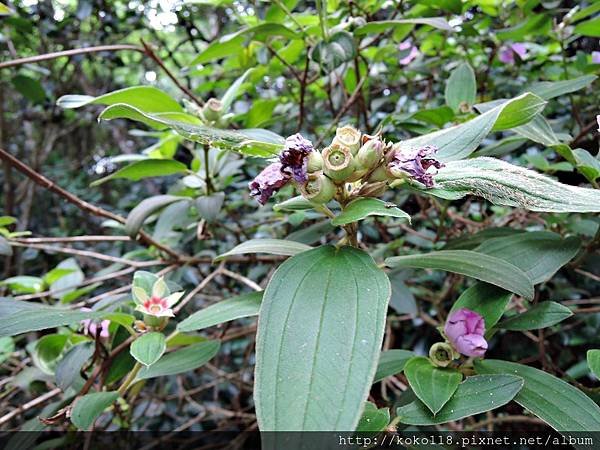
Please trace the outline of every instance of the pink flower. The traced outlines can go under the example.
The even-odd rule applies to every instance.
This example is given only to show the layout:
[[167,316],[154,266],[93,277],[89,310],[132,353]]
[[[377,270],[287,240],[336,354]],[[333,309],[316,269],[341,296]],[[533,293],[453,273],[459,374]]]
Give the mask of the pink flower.
[[[98,333],[98,329],[100,329],[99,336],[101,338],[109,338],[109,330],[110,320],[102,320],[99,324],[91,319],[86,319],[81,321],[83,328],[83,333],[92,337],[96,337]],[[84,308],[79,309],[82,311],[93,311],[89,308]]]
[[152,294],[150,295],[142,288],[138,286],[133,286],[132,291],[134,301],[137,303],[136,310],[148,315],[156,317],[175,317],[172,308],[180,299],[184,293],[178,292],[168,295],[168,288],[163,278],[159,278],[154,284],[152,288]]
[[498,56],[500,61],[506,64],[515,64],[515,54],[522,60],[526,58],[527,53],[527,49],[523,43],[516,43],[514,44],[510,44],[501,48]]
[[485,325],[483,317],[479,314],[466,308],[463,308],[456,311],[449,316],[444,328],[444,332],[449,341],[458,352],[464,355],[482,357],[488,348],[488,344],[484,337],[485,331]]
[[296,182],[303,183],[307,182],[307,176],[308,156],[314,149],[312,142],[304,138],[301,134],[297,133],[287,138],[285,142],[285,146],[279,157],[281,165],[281,171],[285,174],[290,175]]
[[266,204],[271,196],[290,181],[291,177],[290,175],[282,171],[282,164],[278,162],[269,165],[258,174],[248,185],[250,191],[250,195],[253,197],[262,205]]
[[410,50],[406,56],[402,57],[399,61],[400,65],[407,65],[409,64],[420,55],[420,53],[417,47],[413,45],[410,41],[405,41],[400,43],[398,49],[402,51]]
[[440,161],[436,160],[434,156],[438,149],[434,146],[427,145],[423,147],[415,149],[407,149],[398,147],[393,150],[388,158],[388,171],[392,176],[400,178],[405,174],[423,184],[428,188],[434,187],[433,175],[437,174],[437,169],[444,167]]
[[592,63],[595,64],[600,64],[600,51],[593,51],[591,57],[592,55]]

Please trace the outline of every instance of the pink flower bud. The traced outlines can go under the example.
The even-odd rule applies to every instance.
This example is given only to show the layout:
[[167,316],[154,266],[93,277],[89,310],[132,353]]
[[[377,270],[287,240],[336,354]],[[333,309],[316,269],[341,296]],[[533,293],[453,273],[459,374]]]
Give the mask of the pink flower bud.
[[483,357],[488,347],[487,342],[484,337],[485,331],[485,323],[483,318],[480,314],[468,309],[464,308],[456,311],[449,316],[444,328],[444,332],[448,340],[457,351],[463,355]]
[[[109,337],[109,330],[110,320],[103,320],[99,323],[91,319],[86,319],[81,321],[83,328],[83,333],[94,338],[98,336],[105,339]],[[83,311],[93,311],[89,308],[84,307],[79,310]]]

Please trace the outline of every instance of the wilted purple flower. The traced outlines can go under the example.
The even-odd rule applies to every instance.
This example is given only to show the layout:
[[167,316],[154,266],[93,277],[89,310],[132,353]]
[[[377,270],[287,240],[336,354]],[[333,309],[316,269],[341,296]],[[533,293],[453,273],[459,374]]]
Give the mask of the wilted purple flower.
[[592,55],[592,63],[595,64],[600,64],[600,51],[593,51],[591,57]]
[[418,48],[411,43],[411,42],[407,40],[399,44],[398,50],[403,51],[410,50],[406,56],[402,57],[399,61],[400,65],[408,65],[416,58],[420,55]]
[[308,155],[314,150],[313,144],[308,140],[304,138],[301,134],[297,133],[287,138],[285,142],[285,146],[279,158],[281,163],[283,172],[292,176],[294,180],[300,183],[305,183],[307,180]]
[[524,59],[527,53],[527,49],[523,43],[513,43],[515,44],[510,44],[501,48],[498,56],[500,61],[506,64],[514,64],[515,60],[515,54],[519,56],[520,59]]
[[462,308],[451,314],[446,323],[444,328],[444,332],[449,341],[458,352],[464,355],[482,357],[485,353],[488,347],[487,342],[484,337],[485,331],[485,325],[483,317],[479,314],[466,308]]
[[444,165],[432,156],[439,150],[434,146],[428,145],[417,149],[409,149],[397,148],[392,152],[391,157],[388,163],[388,169],[392,175],[397,177],[402,175],[403,172],[411,177],[420,182],[429,188],[433,186],[433,176],[438,172],[436,171]]
[[290,175],[282,171],[282,164],[278,162],[276,163],[272,163],[256,176],[254,180],[249,183],[250,195],[255,198],[262,205],[264,205],[272,195],[287,183],[290,179]]
[[[109,338],[109,330],[110,320],[102,320],[99,325],[96,321],[90,319],[86,319],[81,321],[83,328],[83,333],[92,337],[96,337],[99,329],[100,329],[99,336],[101,338]],[[86,312],[92,311],[90,308],[83,308],[79,309]]]

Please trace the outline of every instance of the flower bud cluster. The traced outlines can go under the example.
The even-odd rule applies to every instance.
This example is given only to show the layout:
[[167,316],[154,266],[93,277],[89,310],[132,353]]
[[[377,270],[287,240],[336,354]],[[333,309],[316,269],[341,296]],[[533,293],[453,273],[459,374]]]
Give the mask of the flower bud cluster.
[[379,196],[385,191],[389,182],[398,179],[405,179],[418,182],[428,188],[433,186],[433,176],[442,165],[434,156],[437,150],[434,146],[427,146],[415,149],[403,147],[401,143],[393,145],[385,142],[378,135],[372,136],[363,134],[352,126],[344,126],[336,129],[336,134],[330,145],[320,151],[314,148],[313,144],[299,134],[288,137],[283,150],[279,156],[279,160],[266,167],[249,185],[251,194],[259,203],[264,204],[278,190],[292,180],[305,198],[314,203],[323,204],[346,192],[344,186],[351,182],[356,196]]

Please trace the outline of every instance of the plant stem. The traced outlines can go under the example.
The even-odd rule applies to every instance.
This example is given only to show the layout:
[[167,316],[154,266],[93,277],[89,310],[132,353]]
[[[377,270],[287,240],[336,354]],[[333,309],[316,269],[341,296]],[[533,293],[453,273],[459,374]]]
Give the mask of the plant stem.
[[127,391],[134,381],[136,377],[142,366],[139,362],[136,362],[136,363],[132,370],[124,381],[123,383],[118,390],[120,396],[123,397]]

